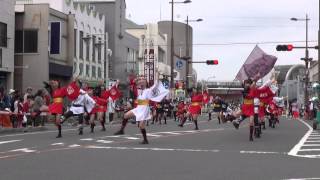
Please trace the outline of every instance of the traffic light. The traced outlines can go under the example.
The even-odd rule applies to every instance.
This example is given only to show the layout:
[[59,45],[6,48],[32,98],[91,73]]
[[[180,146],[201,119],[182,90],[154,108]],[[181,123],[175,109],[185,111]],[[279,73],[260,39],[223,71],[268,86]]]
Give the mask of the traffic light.
[[207,60],[206,63],[208,65],[218,65],[218,60]]
[[279,51],[293,51],[291,50],[295,47],[294,46],[290,44],[288,45],[277,45],[276,50]]

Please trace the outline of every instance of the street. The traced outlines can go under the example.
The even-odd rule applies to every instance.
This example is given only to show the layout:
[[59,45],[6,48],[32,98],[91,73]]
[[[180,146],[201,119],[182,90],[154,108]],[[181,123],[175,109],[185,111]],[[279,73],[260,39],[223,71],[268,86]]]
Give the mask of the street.
[[63,131],[63,138],[55,139],[56,132],[54,129],[42,132],[35,132],[23,134],[10,134],[0,136],[0,165],[1,179],[35,179],[65,179],[69,180],[90,179],[105,179],[120,180],[131,179],[148,180],[209,179],[290,179],[308,178],[320,179],[320,173],[318,169],[320,153],[320,133],[309,129],[307,125],[298,120],[281,119],[280,125],[273,129],[268,127],[263,133],[261,139],[255,139],[253,143],[248,141],[248,128],[245,122],[237,131],[230,123],[219,125],[216,120],[207,122],[207,117],[202,117],[199,131],[193,131],[193,126],[190,122],[183,128],[178,127],[171,119],[167,125],[151,125],[147,128],[150,145],[140,145],[141,135],[136,125],[128,125],[125,136],[113,136],[119,125],[107,126],[107,132],[101,132],[97,127],[94,134],[90,134],[87,127],[83,136],[79,136],[75,129],[68,128]]

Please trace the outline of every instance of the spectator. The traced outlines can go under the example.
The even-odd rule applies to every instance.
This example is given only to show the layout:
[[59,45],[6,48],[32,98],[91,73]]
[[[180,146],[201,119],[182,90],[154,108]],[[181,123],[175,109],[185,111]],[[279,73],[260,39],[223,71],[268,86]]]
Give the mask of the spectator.
[[32,87],[28,87],[25,94],[24,95],[24,102],[22,103],[25,103],[27,101],[28,97],[28,96],[32,95],[32,89],[33,91]]
[[33,117],[33,126],[36,127],[41,125],[42,127],[44,124],[44,118],[42,114],[41,116],[41,110],[45,104],[44,97],[43,99],[44,94],[43,90],[38,90],[36,94],[35,93],[34,102],[32,107]]
[[29,126],[32,124],[32,123],[31,119],[32,120],[31,116],[33,101],[33,97],[32,95],[28,95],[27,98],[26,102],[23,103],[23,112],[27,119],[27,122],[24,124],[23,125],[24,127]]
[[22,111],[22,103],[23,99],[21,98],[19,94],[18,94],[16,95],[15,95],[14,99],[13,108],[12,112],[14,113],[11,118],[12,123],[13,127],[14,128],[18,128],[22,127],[22,118],[23,120]]
[[10,110],[10,104],[9,99],[7,95],[5,95],[4,89],[2,86],[0,89],[0,109],[1,111],[5,111],[6,108],[9,108]]

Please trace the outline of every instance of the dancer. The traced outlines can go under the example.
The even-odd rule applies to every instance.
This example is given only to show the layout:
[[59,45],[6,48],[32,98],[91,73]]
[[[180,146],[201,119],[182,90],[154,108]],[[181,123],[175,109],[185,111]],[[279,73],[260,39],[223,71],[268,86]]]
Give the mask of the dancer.
[[147,81],[144,77],[140,77],[136,79],[136,83],[138,87],[138,96],[137,100],[138,102],[138,106],[125,114],[122,123],[121,129],[114,134],[117,135],[122,135],[124,134],[124,130],[127,124],[128,120],[129,119],[135,117],[137,122],[139,122],[139,127],[141,132],[143,136],[143,140],[140,144],[148,144],[147,135],[145,127],[145,121],[147,121],[151,119],[151,114],[150,110],[149,105],[150,100],[157,102],[161,102],[164,97],[169,93],[169,90],[165,89],[163,86],[162,82],[156,82],[151,88],[147,88]]
[[[197,122],[198,117],[201,113],[201,110],[203,98],[202,92],[201,94],[200,89],[193,88],[193,91],[191,97],[191,104],[188,109],[187,115],[186,116],[191,118],[193,121],[195,125],[195,130],[199,130],[198,125],[198,120]],[[180,125],[178,126],[183,127],[184,124],[186,120],[186,118],[184,118]]]

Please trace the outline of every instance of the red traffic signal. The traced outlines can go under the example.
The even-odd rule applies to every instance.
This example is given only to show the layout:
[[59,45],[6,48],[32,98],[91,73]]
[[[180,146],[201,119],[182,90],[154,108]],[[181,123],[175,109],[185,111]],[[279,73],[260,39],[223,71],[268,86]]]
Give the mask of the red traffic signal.
[[277,45],[276,50],[279,51],[293,51],[291,50],[295,47],[294,46],[290,44],[288,45]]
[[218,65],[218,60],[207,60],[206,63],[208,65]]

